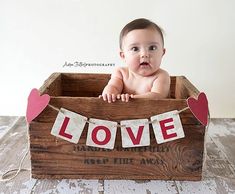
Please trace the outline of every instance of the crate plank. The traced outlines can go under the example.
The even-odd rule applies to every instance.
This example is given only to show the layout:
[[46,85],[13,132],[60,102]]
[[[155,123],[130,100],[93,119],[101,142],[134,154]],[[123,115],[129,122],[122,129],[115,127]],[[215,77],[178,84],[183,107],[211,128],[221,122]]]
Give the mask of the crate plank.
[[101,193],[103,190],[103,185],[97,180],[88,180],[68,179],[56,180],[40,179],[42,180],[38,180],[36,185],[35,186],[32,191],[34,193],[40,194],[51,193],[57,193],[80,194],[101,194]]
[[205,164],[203,170],[203,177],[206,178],[214,178],[218,177],[222,179],[234,179],[235,177],[235,170],[227,159],[227,157],[213,141],[211,137],[208,134],[206,141],[206,153]]
[[[88,125],[86,125],[80,140],[77,145],[60,139],[51,135],[50,132],[58,112],[49,106],[30,124],[29,130],[30,138],[30,146],[32,165],[32,174],[34,178],[55,178],[122,179],[155,179],[178,180],[200,180],[202,171],[205,128],[196,119],[189,110],[180,113],[180,117],[182,122],[186,137],[181,139],[159,145],[156,143],[151,124],[150,127],[151,145],[147,147],[125,149],[121,147],[120,129],[118,130],[114,149],[110,151],[95,148],[91,148],[85,145]],[[54,96],[51,97],[50,104],[59,109],[61,107],[90,118],[109,120],[118,122],[128,119],[138,119],[149,118],[155,115],[174,110],[180,110],[187,107],[186,98],[191,95],[196,95],[199,91],[184,77],[171,77],[171,86],[170,97],[175,97],[175,99],[154,100],[148,99],[133,99],[128,103],[119,101],[110,104],[94,96],[96,96],[101,93],[103,88],[107,83],[110,77],[108,74],[81,74],[64,73],[52,75],[44,85],[41,92],[44,93],[43,89],[49,93],[50,87]],[[59,88],[55,92],[53,88]]]
[[[0,193],[59,193],[104,193],[149,193],[200,193],[235,193],[235,179],[234,181],[235,174],[228,160],[228,155],[232,153],[229,150],[231,141],[221,141],[222,147],[218,144],[218,147],[213,138],[207,135],[206,141],[207,159],[203,171],[207,170],[209,173],[205,173],[203,180],[198,182],[186,181],[157,181],[153,180],[149,181],[113,180],[105,180],[104,182],[96,180],[73,180],[69,179],[57,180],[51,180],[45,179],[41,180],[31,179],[30,181],[30,176],[28,172],[21,172],[16,178],[9,182],[5,183],[0,183]],[[5,172],[5,169],[10,169],[18,166],[18,159],[22,157],[22,153],[24,150],[25,143],[27,138],[22,134],[28,130],[24,119],[20,119],[11,129],[0,144],[1,154],[1,160],[0,164],[1,170]],[[211,123],[214,123],[209,128],[210,133],[215,133],[213,137],[220,138],[220,134],[222,137],[232,133],[227,133],[225,127],[232,131],[235,125],[234,124],[233,119],[212,119]],[[29,167],[30,160],[28,156],[22,167]],[[229,148],[227,152],[219,150],[228,146]],[[15,154],[9,156],[9,151],[8,146]],[[2,162],[6,160],[10,161],[6,163]],[[12,164],[16,166],[10,166]]]
[[107,74],[68,74],[68,73],[62,75],[62,92],[63,96],[84,97],[97,97],[101,94],[103,89],[106,85],[110,79],[111,75]]
[[[118,121],[129,118],[127,119],[149,118],[154,115],[174,110],[180,110],[188,106],[185,100],[175,100],[171,99],[163,100],[136,99],[134,99],[128,103],[120,101],[113,103],[108,103],[103,101],[102,99],[90,97],[91,98],[83,97],[51,97],[50,104],[59,109],[62,107],[69,110],[80,114],[90,118],[104,119],[109,120]],[[48,107],[33,121],[44,122],[54,122],[58,112],[50,107]],[[192,122],[195,124],[200,124],[188,109],[179,115],[183,118],[187,118]]]
[[[81,178],[91,177],[95,178],[110,177],[114,178],[135,177],[137,180],[137,173],[141,174],[144,167],[146,175],[153,179],[164,177],[169,179],[174,178],[180,175],[185,176],[182,178],[190,177],[193,171],[195,176],[198,180],[200,177],[202,162],[204,136],[198,128],[193,125],[188,125],[185,130],[186,138],[158,145],[151,129],[151,146],[136,148],[121,148],[121,142],[120,131],[118,131],[114,150],[109,150],[85,146],[86,130],[82,135],[81,141],[77,144],[72,144],[59,138],[50,135],[50,130],[52,126],[47,129],[47,124],[42,124],[34,126],[34,130],[38,127],[38,131],[41,135],[42,139],[35,137],[33,131],[30,136],[31,142],[31,149],[32,169],[35,174],[38,174],[42,171],[41,175],[46,172],[52,176],[56,173],[57,177],[58,177],[57,173],[66,174],[63,178],[69,178],[70,175],[74,177]],[[130,164],[125,164],[124,158],[128,159],[132,161]],[[81,175],[76,175],[77,172]]]
[[210,129],[208,132],[214,143],[216,144],[226,157],[227,159],[233,167],[235,170],[235,149],[234,151],[235,144],[235,140],[234,142],[235,136],[235,119],[223,119],[223,122],[215,120],[212,120],[211,124],[210,122]]
[[178,194],[177,188],[175,182],[173,181],[148,181],[140,181],[128,180],[124,181],[118,180],[107,180],[104,182],[104,186],[105,194],[142,194],[144,193],[149,194],[153,193],[174,194]]
[[20,117],[14,116],[1,116],[0,119],[0,141],[1,143],[1,138],[3,138],[5,134],[7,134],[8,131],[13,127],[15,123],[18,119]]
[[40,88],[39,90],[41,94],[47,94],[51,96],[60,96],[62,95],[61,80],[61,74],[59,73],[53,73],[43,84]]

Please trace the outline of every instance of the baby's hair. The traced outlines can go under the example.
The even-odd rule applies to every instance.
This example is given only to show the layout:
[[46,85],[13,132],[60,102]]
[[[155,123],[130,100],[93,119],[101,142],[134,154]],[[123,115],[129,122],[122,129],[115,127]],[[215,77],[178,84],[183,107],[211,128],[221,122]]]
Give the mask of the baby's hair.
[[122,48],[122,41],[125,36],[131,31],[138,29],[144,29],[151,28],[156,30],[160,33],[162,40],[163,46],[164,44],[164,39],[163,34],[162,30],[163,31],[158,25],[151,21],[147,19],[143,18],[138,18],[140,19],[136,19],[127,24],[126,25],[122,30],[120,34],[119,41],[119,45],[121,50]]

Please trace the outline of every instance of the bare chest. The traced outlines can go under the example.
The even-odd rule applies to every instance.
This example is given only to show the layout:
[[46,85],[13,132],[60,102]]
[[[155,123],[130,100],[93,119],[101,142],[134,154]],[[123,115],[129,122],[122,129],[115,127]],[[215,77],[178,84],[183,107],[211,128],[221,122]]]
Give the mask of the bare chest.
[[144,79],[140,80],[136,79],[124,79],[123,82],[124,82],[123,93],[134,94],[141,94],[145,93],[150,92],[153,84],[154,79]]

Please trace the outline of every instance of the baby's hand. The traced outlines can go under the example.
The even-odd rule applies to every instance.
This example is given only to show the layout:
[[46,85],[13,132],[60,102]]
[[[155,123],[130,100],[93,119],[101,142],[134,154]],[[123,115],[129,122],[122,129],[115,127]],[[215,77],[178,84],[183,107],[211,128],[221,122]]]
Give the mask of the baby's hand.
[[131,97],[132,99],[134,95],[132,94],[118,94],[117,97],[117,99],[120,99],[124,102],[128,102]]
[[116,101],[116,99],[121,99],[124,103],[124,101],[127,102],[129,101],[129,98],[133,98],[133,94],[129,95],[130,94],[102,94],[104,95],[99,95],[99,98],[103,98],[104,101],[108,101],[108,103],[111,103]]
[[99,95],[99,98],[103,98],[104,101],[108,101],[108,103],[115,102],[117,98],[117,94],[102,94],[104,95]]

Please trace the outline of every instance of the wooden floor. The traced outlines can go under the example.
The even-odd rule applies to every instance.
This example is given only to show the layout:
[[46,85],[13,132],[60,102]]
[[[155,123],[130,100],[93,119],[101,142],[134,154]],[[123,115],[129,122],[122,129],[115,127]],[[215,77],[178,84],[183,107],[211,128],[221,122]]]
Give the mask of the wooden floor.
[[[206,139],[206,152],[205,163],[203,169],[203,180],[199,182],[181,181],[155,181],[113,180],[74,180],[70,179],[56,180],[39,180],[30,178],[30,171],[22,171],[14,180],[7,182],[0,182],[0,194],[23,193],[21,194],[33,193],[37,194],[40,193],[45,194],[58,193],[99,194],[154,194],[158,193],[162,194],[166,193],[181,194],[186,194],[201,193],[205,194],[216,193],[220,194],[229,193],[235,193],[235,119],[212,119],[209,128]],[[0,117],[0,175],[9,170],[16,168],[18,168],[20,160],[28,148],[27,131],[27,126],[24,117]],[[30,169],[30,159],[28,154],[25,160],[24,159],[23,168]]]

